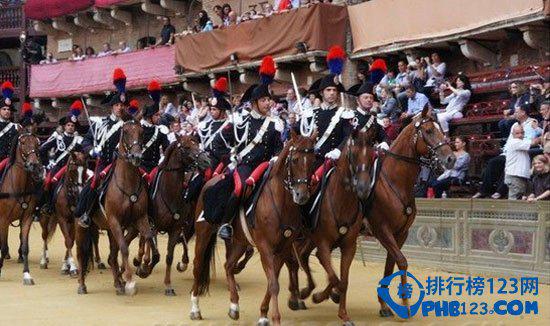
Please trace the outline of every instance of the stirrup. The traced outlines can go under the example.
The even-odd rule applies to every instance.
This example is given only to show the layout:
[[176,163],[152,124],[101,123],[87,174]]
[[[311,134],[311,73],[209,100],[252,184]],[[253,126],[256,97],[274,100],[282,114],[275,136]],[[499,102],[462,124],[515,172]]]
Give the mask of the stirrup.
[[233,229],[231,225],[232,224],[226,223],[222,224],[222,225],[218,231],[218,236],[223,239],[226,240],[231,240],[233,233]]
[[84,228],[88,228],[90,226],[91,222],[91,220],[88,214],[89,213],[84,213],[80,218],[79,217],[77,222],[80,227]]

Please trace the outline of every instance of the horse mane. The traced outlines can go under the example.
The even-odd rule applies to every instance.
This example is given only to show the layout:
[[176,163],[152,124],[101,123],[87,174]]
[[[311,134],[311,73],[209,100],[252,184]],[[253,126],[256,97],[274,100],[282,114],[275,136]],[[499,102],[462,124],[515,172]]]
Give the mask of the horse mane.
[[172,142],[165,151],[164,154],[164,159],[159,166],[158,169],[161,170],[166,168],[174,151],[178,144],[178,141],[174,141],[176,142]]
[[286,159],[288,156],[288,152],[289,154],[290,147],[292,147],[294,143],[292,139],[288,141],[279,154],[277,159],[272,169],[272,175],[277,175],[282,172],[283,167],[284,169]]
[[17,158],[17,153],[18,141],[20,136],[18,133],[16,138],[15,136],[12,140],[11,144],[9,160],[9,164],[12,165],[14,164]]

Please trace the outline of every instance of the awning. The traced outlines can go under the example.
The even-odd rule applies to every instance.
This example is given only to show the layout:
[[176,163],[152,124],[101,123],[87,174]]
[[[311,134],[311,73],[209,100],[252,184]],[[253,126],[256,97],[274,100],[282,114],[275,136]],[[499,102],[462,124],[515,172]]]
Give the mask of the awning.
[[348,7],[354,47],[353,53],[394,44],[403,44],[445,36],[457,35],[486,26],[501,22],[511,21],[535,15],[543,16],[544,3],[550,0],[409,0],[374,0]]
[[94,0],[73,0],[69,1],[65,0],[27,0],[24,5],[25,14],[27,19],[41,20],[70,14],[84,10],[90,7],[94,4]]
[[231,54],[236,54],[239,63],[260,60],[263,56],[270,55],[275,57],[284,55],[297,54],[296,43],[301,42],[306,42],[310,51],[317,50],[327,50],[333,45],[345,45],[345,30],[347,19],[347,12],[345,7],[325,4],[320,4],[307,8],[302,8],[285,13],[243,23],[223,29],[178,37],[176,37],[176,62],[183,67],[185,71],[193,71],[197,72],[229,65]]
[[114,5],[123,4],[127,2],[129,2],[129,0],[95,0],[94,6],[97,7],[103,8],[112,6]]
[[30,97],[39,98],[76,96],[82,94],[90,94],[103,92],[109,90],[114,90],[112,79],[113,70],[118,67],[123,69],[127,77],[127,89],[146,87],[152,79],[156,79],[162,84],[177,83],[178,77],[174,71],[174,46],[166,47],[167,46],[117,55],[88,59],[77,62],[65,61],[49,65],[31,65],[30,92]]

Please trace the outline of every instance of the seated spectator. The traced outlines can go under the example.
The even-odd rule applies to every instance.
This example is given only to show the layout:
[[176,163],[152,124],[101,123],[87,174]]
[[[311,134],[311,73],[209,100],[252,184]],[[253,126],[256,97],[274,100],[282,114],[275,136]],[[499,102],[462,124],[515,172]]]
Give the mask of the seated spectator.
[[175,36],[176,31],[174,26],[172,25],[169,17],[163,17],[163,27],[160,33],[160,37],[161,36],[156,45],[162,46],[163,45],[168,45],[173,44],[174,34]]
[[250,12],[244,12],[241,16],[237,18],[237,23],[239,23],[251,20],[252,19],[251,16]]
[[177,140],[177,136],[178,136],[182,135],[181,126],[179,120],[173,120],[170,124],[170,132],[167,136],[168,139],[170,143],[171,143]]
[[73,47],[73,51],[71,56],[69,59],[69,60],[74,61],[80,61],[85,59],[85,55],[84,54],[81,47],[77,45],[74,45]]
[[131,48],[128,46],[126,41],[120,41],[119,44],[119,49],[118,49],[112,53],[121,54],[131,52]]
[[461,136],[455,138],[454,145],[456,161],[454,167],[449,170],[446,169],[436,180],[431,183],[431,188],[433,186],[435,198],[441,198],[444,191],[447,191],[451,185],[460,185],[464,183],[469,166],[470,160],[470,156],[466,150],[467,145],[467,141],[465,137]]
[[194,109],[198,109],[197,112],[196,117],[198,121],[198,122],[207,121],[211,119],[209,102],[207,98],[202,98],[200,101],[199,107]]
[[159,109],[161,115],[169,115],[173,118],[178,118],[179,114],[179,113],[176,107],[170,102],[169,101],[168,96],[164,95],[160,98]]
[[550,200],[550,159],[544,155],[538,155],[533,158],[532,169],[532,173],[530,185],[531,190],[529,196],[522,198],[525,200],[532,202],[542,200]]
[[539,137],[531,140],[524,137],[524,129],[520,124],[515,124],[512,128],[511,137],[506,144],[504,150],[506,158],[505,167],[505,184],[509,187],[508,199],[515,200],[522,198],[522,196],[526,195],[528,182],[530,175],[530,160],[528,152],[531,146],[538,144],[540,141]]
[[222,19],[223,23],[222,25],[225,27],[236,24],[237,16],[237,15],[232,9],[230,5],[226,3],[222,7],[222,11],[223,15]]
[[198,14],[198,26],[201,32],[205,32],[213,30],[213,24],[205,10],[201,10]]
[[47,52],[46,58],[40,61],[39,64],[43,65],[46,64],[50,64],[57,63],[57,59],[54,58],[52,52]]
[[511,96],[509,107],[503,111],[504,119],[500,120],[498,124],[500,134],[502,138],[507,138],[510,133],[511,126],[517,121],[514,118],[514,113],[516,108],[529,103],[529,94],[524,84],[520,82],[514,82],[510,84],[509,89]]
[[103,45],[103,50],[98,53],[97,55],[98,59],[100,57],[104,57],[113,54],[113,51],[110,45],[110,43],[106,42]]
[[384,113],[379,113],[376,118],[380,121],[380,125],[383,127],[386,137],[386,141],[388,145],[392,145],[391,144],[397,137],[399,133],[399,131],[397,125],[393,124],[388,116]]
[[85,50],[85,54],[86,58],[91,58],[96,57],[95,51],[92,47],[88,46]]
[[408,107],[407,111],[401,114],[401,119],[405,119],[414,116],[422,111],[426,105],[431,106],[428,98],[424,94],[417,92],[414,86],[410,85],[406,90],[408,101],[407,107]]
[[427,79],[424,91],[425,94],[431,94],[435,88],[439,87],[443,83],[446,72],[446,63],[442,62],[440,57],[438,53],[435,52],[431,54],[431,62],[429,57],[422,58],[426,64],[427,68]]
[[406,109],[407,96],[405,90],[411,84],[410,73],[407,69],[407,63],[401,59],[398,63],[398,73],[395,78],[394,88],[392,89],[397,99],[399,105],[403,110]]
[[549,148],[550,150],[550,99],[549,101],[545,101],[541,104],[540,109],[539,108],[542,117],[542,121],[541,125],[543,132],[543,136],[542,145],[543,149]]
[[[456,79],[456,88],[454,87],[448,82],[441,84],[439,93],[441,104],[447,104],[446,108],[438,111],[437,117],[444,133],[448,136],[449,130],[449,121],[463,117],[462,111],[468,102],[471,96],[471,86],[468,77],[465,75],[460,74]],[[447,96],[443,95],[446,90],[451,90],[451,94]]]
[[385,114],[392,123],[397,123],[400,115],[400,110],[399,110],[397,102],[389,88],[383,87],[381,92],[380,101],[380,109],[381,113]]
[[219,5],[215,5],[213,8],[213,10],[216,15],[220,19],[221,23],[221,25],[214,25],[214,28],[218,28],[223,27],[224,15],[222,8],[223,7]]
[[426,83],[427,79],[427,66],[426,62],[419,57],[417,57],[414,64],[409,65],[408,68],[410,72],[409,74],[411,81],[413,85],[417,91],[422,92]]
[[387,73],[384,76],[376,87],[376,95],[379,99],[382,88],[385,87],[391,89],[395,87],[396,80],[395,77],[396,75],[394,70],[388,69]]

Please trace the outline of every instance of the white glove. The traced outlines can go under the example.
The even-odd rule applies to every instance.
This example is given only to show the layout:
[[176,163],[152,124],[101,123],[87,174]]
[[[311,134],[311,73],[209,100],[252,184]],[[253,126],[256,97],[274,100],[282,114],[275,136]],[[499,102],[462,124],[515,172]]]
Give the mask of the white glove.
[[389,150],[389,145],[385,142],[381,142],[381,143],[377,145],[377,148],[385,150]]
[[278,158],[278,156],[275,156],[271,158],[270,161],[272,163],[276,162]]
[[334,149],[326,154],[325,153],[325,158],[328,158],[334,160],[338,160],[340,156],[341,152],[339,149],[336,148]]

